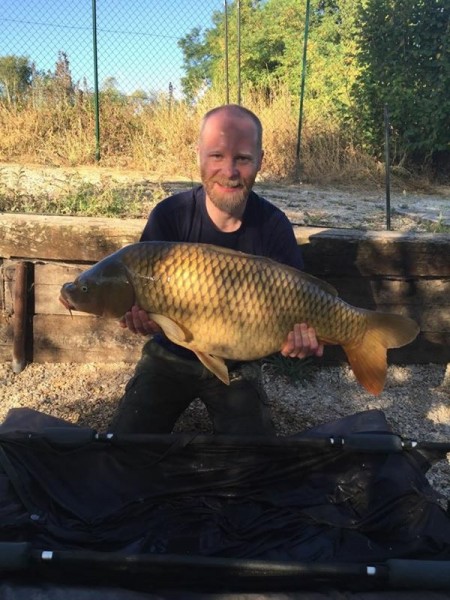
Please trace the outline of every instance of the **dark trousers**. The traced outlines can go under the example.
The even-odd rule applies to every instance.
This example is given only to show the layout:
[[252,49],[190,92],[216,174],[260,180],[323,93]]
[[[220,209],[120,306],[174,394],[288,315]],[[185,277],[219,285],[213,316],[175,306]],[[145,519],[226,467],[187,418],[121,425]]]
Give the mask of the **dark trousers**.
[[206,406],[215,434],[270,435],[275,434],[264,392],[256,383],[242,376],[239,371],[230,371],[230,385],[225,385],[198,361],[181,358],[160,346],[157,342],[150,340],[144,347],[141,358],[136,367],[134,375],[129,381],[109,429],[116,433],[170,433],[177,419],[195,398],[200,398]]

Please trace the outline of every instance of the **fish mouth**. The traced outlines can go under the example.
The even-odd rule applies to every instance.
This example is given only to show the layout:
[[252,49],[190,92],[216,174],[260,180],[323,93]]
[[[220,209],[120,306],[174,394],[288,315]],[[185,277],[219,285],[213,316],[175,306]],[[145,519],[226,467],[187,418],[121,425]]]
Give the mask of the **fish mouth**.
[[71,315],[72,315],[72,310],[75,310],[75,308],[63,295],[59,295],[59,300],[64,307],[68,310]]

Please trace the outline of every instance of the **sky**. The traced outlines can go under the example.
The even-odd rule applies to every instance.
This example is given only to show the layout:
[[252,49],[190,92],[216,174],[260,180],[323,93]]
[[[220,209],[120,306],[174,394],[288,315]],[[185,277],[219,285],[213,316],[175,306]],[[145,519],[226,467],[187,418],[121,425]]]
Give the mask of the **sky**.
[[[118,90],[128,94],[138,89],[148,92],[167,91],[171,82],[176,96],[181,94],[180,78],[185,74],[182,69],[183,55],[176,42],[194,27],[207,28],[211,26],[211,19],[213,12],[222,10],[223,0],[97,0],[97,34],[99,83],[110,77],[116,79]],[[92,14],[92,0],[0,0],[0,56],[11,55],[26,56],[35,63],[38,70],[54,70],[59,50],[67,53],[74,82],[83,83],[83,78],[87,79],[88,87],[94,88]]]

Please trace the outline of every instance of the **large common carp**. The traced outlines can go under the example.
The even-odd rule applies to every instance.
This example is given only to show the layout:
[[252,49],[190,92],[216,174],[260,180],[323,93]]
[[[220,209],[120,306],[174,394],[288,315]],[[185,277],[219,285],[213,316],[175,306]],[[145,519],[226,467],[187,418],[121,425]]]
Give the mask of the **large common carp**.
[[229,383],[227,367],[223,359],[246,360],[257,359],[279,351],[294,323],[305,322],[315,328],[318,339],[324,344],[342,345],[357,380],[371,393],[378,394],[383,390],[387,368],[387,349],[405,345],[415,338],[419,330],[415,321],[403,316],[376,312],[354,307],[341,300],[332,286],[314,277],[264,257],[250,255],[212,245],[156,241],[131,244],[108,256],[78,276],[75,281],[63,285],[60,300],[68,308],[101,316],[120,318],[136,303],[156,321],[170,340],[193,351],[202,363],[224,382]]

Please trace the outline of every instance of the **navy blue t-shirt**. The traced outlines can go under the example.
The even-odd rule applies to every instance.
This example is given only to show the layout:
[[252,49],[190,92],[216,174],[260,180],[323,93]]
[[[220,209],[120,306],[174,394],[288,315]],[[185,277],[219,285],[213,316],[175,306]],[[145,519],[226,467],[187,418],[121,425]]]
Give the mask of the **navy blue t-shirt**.
[[[291,224],[285,214],[272,204],[252,191],[249,196],[240,228],[233,232],[223,232],[218,230],[208,215],[205,202],[205,192],[202,185],[190,190],[173,195],[160,202],[152,211],[139,241],[174,241],[212,244],[256,255],[265,256],[298,269],[303,269],[303,260],[301,251],[296,241]],[[172,343],[161,334],[154,338],[165,347],[183,357],[196,358],[193,353]]]

